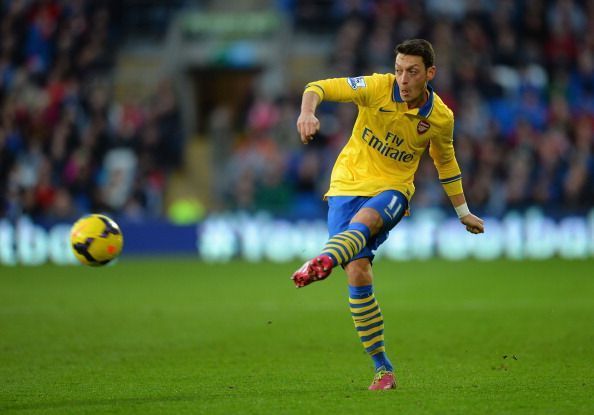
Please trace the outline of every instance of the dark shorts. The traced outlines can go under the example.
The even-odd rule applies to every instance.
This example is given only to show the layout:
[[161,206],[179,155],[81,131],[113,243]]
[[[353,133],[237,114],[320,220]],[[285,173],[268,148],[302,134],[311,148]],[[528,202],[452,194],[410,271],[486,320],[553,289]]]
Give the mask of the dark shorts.
[[390,190],[381,193],[373,197],[351,196],[332,196],[328,197],[328,226],[329,236],[331,237],[347,229],[350,222],[357,212],[362,208],[372,208],[378,212],[383,218],[383,227],[381,231],[369,240],[364,248],[356,255],[350,261],[361,258],[368,258],[373,261],[374,255],[374,251],[387,239],[389,232],[402,218],[408,208],[408,200],[400,191]]

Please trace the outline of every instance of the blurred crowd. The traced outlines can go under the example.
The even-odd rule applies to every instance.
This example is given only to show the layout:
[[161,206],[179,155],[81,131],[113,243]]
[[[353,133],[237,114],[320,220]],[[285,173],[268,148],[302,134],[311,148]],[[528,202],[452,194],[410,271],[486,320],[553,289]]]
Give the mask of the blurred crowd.
[[97,0],[8,0],[1,3],[0,74],[0,217],[11,218],[28,215],[36,219],[53,221],[73,218],[90,211],[113,212],[133,218],[162,215],[162,197],[168,170],[180,162],[180,124],[176,100],[169,82],[165,81],[155,87],[154,97],[136,103],[116,104],[113,98],[113,71],[118,40],[117,27],[111,19],[116,2]]
[[[405,38],[428,38],[436,49],[438,72],[432,86],[456,115],[455,145],[466,194],[473,209],[483,214],[502,216],[506,211],[537,205],[553,214],[584,212],[594,207],[594,2],[573,0],[427,0],[418,2],[399,0],[278,0],[275,6],[287,15],[297,36],[301,33],[333,40],[322,78],[394,72],[394,47]],[[115,0],[4,0],[1,4],[0,73],[0,217],[14,218],[23,214],[51,220],[69,219],[89,211],[104,211],[131,218],[163,216],[163,197],[170,170],[180,165],[183,141],[178,103],[170,82],[164,81],[156,86],[152,98],[133,103],[117,103],[113,97],[114,66],[121,27],[113,21]],[[334,160],[350,134],[356,111],[355,105],[323,103],[318,112],[323,127],[317,139],[307,147],[300,144],[295,128],[302,88],[274,96],[254,93],[242,112],[239,129],[229,136],[227,160],[219,169],[214,198],[217,209],[257,211],[263,209],[289,217],[323,217],[326,207],[321,198],[326,189]],[[425,155],[416,176],[417,191],[411,206],[449,206],[430,158]]]
[[[594,2],[571,0],[476,0],[427,1],[380,0],[313,1],[283,2],[284,10],[292,17],[297,30],[333,36],[333,52],[328,58],[328,71],[322,78],[393,72],[395,46],[404,39],[420,37],[432,41],[436,51],[437,75],[433,87],[456,114],[455,145],[466,194],[472,208],[484,214],[499,216],[512,209],[521,210],[537,204],[552,215],[585,212],[594,206]],[[230,207],[250,210],[267,209],[297,217],[324,215],[324,204],[319,200],[326,189],[334,158],[349,136],[356,111],[354,105],[323,103],[318,112],[322,125],[318,140],[306,147],[299,145],[294,123],[298,115],[301,91],[293,91],[291,96],[255,99],[248,112],[244,133],[229,164],[227,202]],[[449,206],[430,158],[425,154],[416,176],[417,191],[411,206]]]

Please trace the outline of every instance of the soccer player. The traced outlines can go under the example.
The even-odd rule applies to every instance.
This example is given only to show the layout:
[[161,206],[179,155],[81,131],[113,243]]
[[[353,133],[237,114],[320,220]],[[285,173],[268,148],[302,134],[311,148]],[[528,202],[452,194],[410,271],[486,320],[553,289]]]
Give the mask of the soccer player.
[[349,288],[349,304],[354,324],[363,346],[374,362],[375,374],[370,390],[394,389],[397,385],[393,366],[385,351],[383,318],[373,290],[372,262],[375,250],[386,240],[389,232],[407,212],[414,189],[413,179],[422,154],[427,147],[437,169],[440,181],[454,208],[461,223],[473,234],[484,233],[483,220],[470,212],[462,189],[461,172],[455,157],[453,145],[454,116],[428,83],[436,76],[433,46],[427,41],[422,39],[410,39],[396,46],[395,74],[376,74],[361,77],[328,79],[309,83],[304,92],[297,127],[302,143],[308,144],[321,126],[315,115],[316,106],[322,101],[353,102],[358,106],[358,114],[350,138],[339,155],[333,168],[329,190],[325,196],[329,204],[328,220],[329,238],[320,255],[308,261],[291,276],[297,288],[327,278],[334,267],[341,265],[346,272]]

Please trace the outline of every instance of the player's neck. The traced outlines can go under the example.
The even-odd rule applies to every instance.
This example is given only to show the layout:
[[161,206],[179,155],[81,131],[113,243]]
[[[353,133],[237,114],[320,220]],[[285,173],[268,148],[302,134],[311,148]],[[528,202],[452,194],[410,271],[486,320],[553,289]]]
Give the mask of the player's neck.
[[407,105],[408,105],[408,109],[413,109],[422,107],[427,101],[429,96],[428,90],[426,88],[421,95],[416,100],[408,102]]

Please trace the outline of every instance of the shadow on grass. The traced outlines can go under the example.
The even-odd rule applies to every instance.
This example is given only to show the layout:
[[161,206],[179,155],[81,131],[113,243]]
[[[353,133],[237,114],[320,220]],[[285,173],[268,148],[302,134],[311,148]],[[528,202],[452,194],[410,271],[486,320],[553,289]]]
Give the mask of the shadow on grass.
[[[216,393],[202,393],[171,396],[114,398],[69,400],[37,402],[7,405],[0,404],[0,414],[10,411],[43,410],[48,410],[66,408],[71,409],[98,406],[104,406],[117,407],[123,405],[139,405],[151,403],[198,402],[202,404],[208,401],[220,399],[238,398],[241,399],[247,396],[254,397],[253,392],[232,387]],[[358,388],[351,385],[348,389],[340,388],[315,388],[315,390],[300,389],[286,389],[273,391],[269,391],[265,393],[259,392],[258,396],[278,396],[278,393],[298,395],[312,393],[316,395],[322,394],[341,395],[346,394],[348,399],[353,394],[367,392],[367,388]]]
[[7,411],[48,409],[70,408],[94,406],[116,406],[130,404],[140,404],[166,402],[182,402],[203,401],[205,396],[197,394],[195,395],[163,396],[159,397],[147,397],[99,399],[70,400],[28,403],[9,405],[4,405],[0,406],[0,413]]

